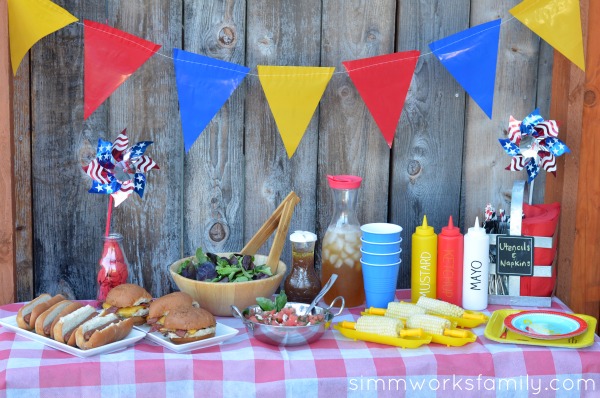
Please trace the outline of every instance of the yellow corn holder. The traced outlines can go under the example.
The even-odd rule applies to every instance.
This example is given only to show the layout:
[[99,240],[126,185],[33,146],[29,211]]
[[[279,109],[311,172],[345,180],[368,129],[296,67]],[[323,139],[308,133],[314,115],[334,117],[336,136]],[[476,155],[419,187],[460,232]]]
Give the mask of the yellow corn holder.
[[341,323],[337,323],[332,327],[337,330],[344,336],[351,339],[377,343],[392,346],[404,348],[417,348],[423,345],[431,343],[432,336],[426,334],[422,337],[396,337],[384,336],[372,333],[360,332],[350,328],[342,327]]
[[488,319],[486,315],[480,312],[465,310],[460,307],[443,301],[421,296],[415,305],[425,309],[428,314],[442,317],[456,323],[456,327],[467,328],[472,328],[487,322]]
[[[484,314],[480,312],[465,310],[457,306],[438,300],[422,297],[417,304],[405,302],[389,302],[387,309],[371,307],[364,310],[363,315],[380,315],[395,318],[405,319],[416,314],[430,314],[450,320],[455,325],[452,327],[469,328],[473,328],[485,323],[488,321],[488,317]],[[457,307],[452,308],[448,306]]]

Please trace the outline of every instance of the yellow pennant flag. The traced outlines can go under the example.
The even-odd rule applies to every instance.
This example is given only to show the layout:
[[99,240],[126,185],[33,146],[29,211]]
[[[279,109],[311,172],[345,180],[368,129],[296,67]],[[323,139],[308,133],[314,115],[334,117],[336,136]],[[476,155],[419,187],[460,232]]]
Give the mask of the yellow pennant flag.
[[585,71],[585,66],[580,13],[580,4],[579,0],[525,0],[511,9],[510,13],[554,48],[583,70]]
[[77,21],[78,19],[65,10],[49,0],[8,0],[8,10],[10,49],[13,74],[16,74],[19,65],[25,55],[33,45],[43,37],[60,29],[73,22]]
[[333,67],[271,66],[262,66],[257,67],[260,81],[288,155],[291,159],[306,130],[329,81],[334,71]]

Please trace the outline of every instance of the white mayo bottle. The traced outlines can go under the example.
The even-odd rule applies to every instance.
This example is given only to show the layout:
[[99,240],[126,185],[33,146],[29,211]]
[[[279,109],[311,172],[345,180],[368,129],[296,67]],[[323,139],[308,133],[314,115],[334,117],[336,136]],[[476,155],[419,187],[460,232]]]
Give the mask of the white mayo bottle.
[[463,286],[462,307],[468,310],[480,311],[486,309],[488,304],[489,259],[489,238],[484,229],[480,227],[478,218],[477,216],[474,227],[469,228],[464,237]]

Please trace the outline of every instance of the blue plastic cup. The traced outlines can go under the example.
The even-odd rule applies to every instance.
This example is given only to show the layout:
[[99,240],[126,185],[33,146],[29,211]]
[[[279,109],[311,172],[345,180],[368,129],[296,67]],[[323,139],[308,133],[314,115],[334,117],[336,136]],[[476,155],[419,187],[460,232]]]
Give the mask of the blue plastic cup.
[[400,234],[403,228],[398,225],[387,223],[372,223],[368,224],[361,225],[362,239],[369,242],[382,243],[388,243],[397,242],[401,239]]
[[400,261],[400,256],[401,250],[393,253],[371,253],[361,250],[361,260],[368,264],[379,265],[383,265],[392,264]]
[[388,303],[394,301],[395,297],[396,287],[400,265],[400,261],[393,264],[377,265],[366,263],[361,260],[364,283],[364,287],[366,298],[366,308],[374,307],[377,308],[387,308]]
[[386,243],[370,242],[365,240],[361,238],[361,249],[366,252],[370,253],[379,254],[384,254],[393,253],[397,252],[401,250],[401,245],[402,239],[396,242]]

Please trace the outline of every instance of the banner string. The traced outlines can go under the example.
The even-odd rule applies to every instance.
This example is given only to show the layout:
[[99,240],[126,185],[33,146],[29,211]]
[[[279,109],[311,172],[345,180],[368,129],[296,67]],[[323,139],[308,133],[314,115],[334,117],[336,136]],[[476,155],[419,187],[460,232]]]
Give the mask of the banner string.
[[[430,51],[416,56],[409,56],[402,58],[372,64],[344,71],[333,72],[333,75],[344,74],[364,69],[391,63],[399,62],[410,59],[425,57],[434,54]],[[123,40],[128,41],[149,51],[160,56],[171,60],[175,60],[175,58],[157,51],[155,52],[151,49],[120,35],[90,26],[80,22],[75,22],[75,23],[101,32],[105,34],[117,37]],[[207,64],[199,62],[181,59],[177,59],[177,61],[189,63],[237,73],[244,74],[238,70],[220,66]],[[495,29],[497,27],[491,27],[468,36],[456,40],[438,48],[441,49],[450,46],[465,40],[482,34],[491,29]],[[262,76],[279,76],[283,77],[296,76],[303,76],[324,75],[330,73],[324,72],[322,73],[316,72],[304,74],[300,73],[294,74],[268,74]],[[512,16],[508,19],[501,21],[500,26],[510,22],[516,18]],[[260,75],[256,73],[248,73],[245,75],[256,76]],[[302,66],[293,65],[296,67],[304,67]],[[313,68],[315,66],[308,66]]]

